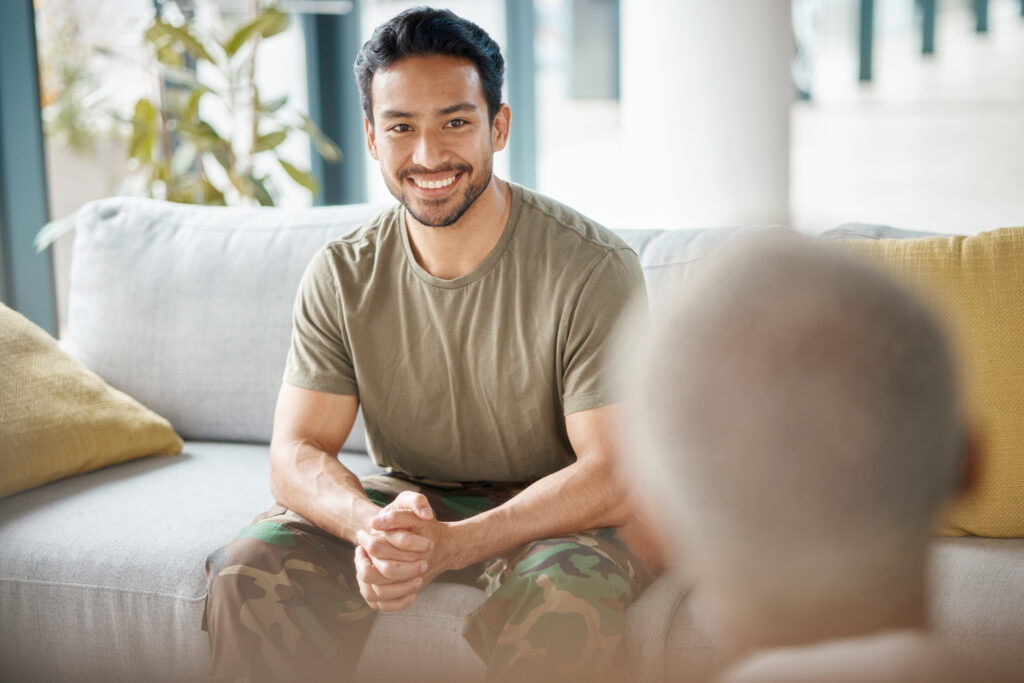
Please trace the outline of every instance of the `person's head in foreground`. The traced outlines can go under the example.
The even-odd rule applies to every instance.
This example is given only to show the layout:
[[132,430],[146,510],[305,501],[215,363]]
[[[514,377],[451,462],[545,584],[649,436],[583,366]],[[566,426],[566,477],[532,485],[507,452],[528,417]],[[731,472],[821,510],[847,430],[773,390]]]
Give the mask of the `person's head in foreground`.
[[[634,418],[644,445],[633,454],[639,460],[641,504],[657,502],[657,509],[647,509],[660,525],[663,539],[713,603],[729,660],[735,661],[755,651],[895,633],[914,634],[905,644],[897,635],[872,644],[870,662],[855,655],[854,680],[872,679],[871,666],[889,675],[904,665],[914,670],[928,660],[925,572],[930,529],[944,501],[964,478],[966,442],[947,344],[936,320],[915,297],[886,275],[837,251],[791,235],[752,240],[709,261],[653,330],[634,377]],[[770,659],[735,680],[847,680],[833,670],[823,676],[817,665],[843,667],[853,651],[841,647],[790,669]]]

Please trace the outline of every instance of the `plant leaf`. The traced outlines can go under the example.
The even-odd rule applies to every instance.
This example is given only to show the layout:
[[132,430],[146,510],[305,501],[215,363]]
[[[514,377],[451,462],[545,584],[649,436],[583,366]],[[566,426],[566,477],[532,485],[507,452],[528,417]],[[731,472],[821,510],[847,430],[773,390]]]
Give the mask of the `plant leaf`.
[[166,66],[177,68],[183,66],[183,59],[181,53],[174,48],[172,44],[168,43],[156,48],[156,56],[159,63]]
[[217,205],[222,206],[226,205],[226,199],[223,192],[214,186],[209,180],[205,178],[201,180],[203,192],[203,203],[206,205]]
[[265,113],[274,113],[281,109],[288,101],[288,95],[265,102],[259,103],[257,107],[260,112]]
[[199,102],[203,95],[211,91],[204,86],[199,86],[190,93],[188,101],[183,110],[183,118],[190,120],[194,120],[198,118],[198,112]]
[[[202,43],[191,31],[188,25],[178,26],[174,26],[156,17],[153,26],[157,31],[182,45],[186,52],[196,59],[203,59],[212,63],[216,63],[214,59]],[[148,37],[149,31],[146,32]]]
[[251,175],[246,177],[251,184],[253,195],[261,206],[274,206],[275,204],[273,199],[266,187],[265,182],[265,178],[259,178]]
[[257,153],[272,150],[282,143],[286,139],[288,135],[286,131],[275,131],[264,135],[260,135],[255,141],[254,150]]
[[289,22],[288,16],[275,8],[271,7],[236,31],[223,46],[228,57],[233,57],[249,39],[258,34],[264,38],[268,38],[287,29]]
[[234,153],[229,144],[226,143],[222,144],[218,144],[209,149],[215,159],[218,163],[226,172],[231,173],[236,161]]
[[253,195],[250,184],[252,182],[233,171],[229,170],[228,177],[231,183],[240,194],[244,197],[250,197]]
[[129,158],[135,159],[142,163],[152,162],[158,137],[157,124],[157,113],[155,108],[149,100],[142,98],[136,102],[132,124],[132,130],[129,142]]
[[42,252],[62,236],[74,228],[77,215],[77,211],[60,218],[49,222],[44,225],[37,234],[34,240],[34,244],[37,253]]
[[281,166],[285,171],[294,181],[307,189],[315,196],[319,191],[319,184],[316,178],[310,173],[299,169],[283,159],[278,159]]
[[188,138],[201,150],[211,150],[218,146],[222,146],[230,149],[230,143],[220,136],[214,128],[207,122],[200,120],[196,122],[191,122],[178,119],[176,131],[182,135]]
[[298,129],[305,132],[310,138],[316,150],[323,158],[329,162],[334,163],[340,160],[342,156],[341,150],[336,143],[324,134],[311,118],[306,115],[300,115],[302,122]]
[[170,37],[164,29],[165,23],[158,17],[154,21],[146,30],[144,34],[146,41],[158,48],[166,44],[170,41]]

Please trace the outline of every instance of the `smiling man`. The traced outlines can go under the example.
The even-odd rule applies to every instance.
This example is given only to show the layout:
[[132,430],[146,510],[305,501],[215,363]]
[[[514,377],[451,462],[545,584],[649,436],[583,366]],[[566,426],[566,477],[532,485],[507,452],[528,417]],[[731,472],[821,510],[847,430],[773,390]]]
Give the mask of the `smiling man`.
[[[228,680],[336,680],[354,667],[370,618],[378,611],[404,611],[428,584],[454,570],[487,588],[484,602],[466,618],[463,635],[487,666],[487,680],[623,680],[626,664],[624,611],[648,582],[650,569],[629,546],[631,512],[613,468],[617,400],[604,374],[610,333],[624,305],[644,292],[636,254],[614,234],[565,206],[492,174],[493,155],[507,144],[512,112],[500,99],[504,62],[497,45],[483,30],[449,12],[422,8],[400,14],[378,28],[356,57],[355,74],[363,101],[367,146],[399,204],[348,236],[330,242],[312,259],[296,297],[292,344],[278,401],[271,451],[271,488],[277,503],[210,558],[207,621],[213,649],[213,677]],[[370,454],[386,473],[358,479],[336,458],[362,405]]]

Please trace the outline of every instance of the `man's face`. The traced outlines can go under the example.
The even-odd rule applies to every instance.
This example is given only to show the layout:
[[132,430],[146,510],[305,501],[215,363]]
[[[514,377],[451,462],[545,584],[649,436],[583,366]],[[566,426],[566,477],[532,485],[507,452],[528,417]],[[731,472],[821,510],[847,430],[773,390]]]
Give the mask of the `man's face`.
[[374,123],[365,122],[368,147],[372,157],[380,162],[383,178],[390,191],[418,222],[428,226],[441,227],[452,225],[468,210],[487,187],[491,179],[494,152],[504,148],[508,133],[509,111],[505,104],[491,125],[478,73],[471,60],[433,55],[403,59],[375,73],[371,85]]

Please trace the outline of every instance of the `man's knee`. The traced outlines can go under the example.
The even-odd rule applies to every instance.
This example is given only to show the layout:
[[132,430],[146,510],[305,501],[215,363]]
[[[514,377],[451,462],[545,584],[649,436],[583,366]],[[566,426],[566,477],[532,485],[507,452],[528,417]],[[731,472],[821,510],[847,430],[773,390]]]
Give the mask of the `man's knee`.
[[526,637],[529,633],[560,631],[558,625],[566,627],[563,632],[617,632],[624,624],[624,612],[639,591],[640,585],[631,579],[631,570],[587,538],[582,542],[575,536],[543,540],[532,544],[511,561],[500,587],[487,599],[478,613],[494,637],[504,640]]
[[600,544],[576,536],[538,541],[513,558],[501,585],[469,620],[464,634],[470,644],[488,664],[488,680],[549,680],[544,676],[551,675],[553,680],[594,680],[602,672],[621,673],[625,655],[624,642],[625,612],[636,591],[634,583],[628,579],[629,571],[600,549]]
[[203,626],[208,629],[214,624],[221,624],[225,621],[236,622],[240,620],[243,608],[258,608],[261,602],[266,602],[265,608],[271,608],[290,591],[290,579],[287,572],[280,571],[285,561],[279,557],[282,553],[280,548],[252,538],[237,538],[207,556],[206,567],[208,594]]
[[546,604],[557,604],[580,599],[587,602],[632,601],[637,587],[636,572],[632,564],[632,559],[595,534],[586,533],[539,541],[531,544],[515,563],[507,579],[522,590],[541,595]]

